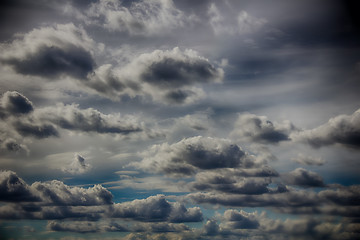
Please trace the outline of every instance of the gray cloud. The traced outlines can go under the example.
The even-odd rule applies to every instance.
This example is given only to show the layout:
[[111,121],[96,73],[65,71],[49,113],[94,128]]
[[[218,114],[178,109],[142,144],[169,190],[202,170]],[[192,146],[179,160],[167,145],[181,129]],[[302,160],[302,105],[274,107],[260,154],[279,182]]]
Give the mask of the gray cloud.
[[282,123],[272,122],[268,120],[266,116],[258,116],[253,114],[247,113],[239,114],[239,116],[235,123],[234,128],[230,135],[233,138],[241,140],[248,140],[253,142],[266,143],[270,143],[275,144],[281,141],[286,141],[290,140],[289,134],[296,129],[290,122],[286,121]]
[[88,73],[92,72],[95,66],[95,63],[92,56],[92,48],[94,48],[94,44],[83,29],[75,27],[73,24],[68,24],[64,25],[57,25],[54,27],[45,27],[33,30],[22,37],[24,38],[15,40],[2,52],[1,62],[12,66],[16,72],[27,75],[31,75],[43,77],[50,79],[57,78],[63,76],[70,76],[81,79],[85,79]]
[[131,117],[128,121],[126,118],[122,118],[118,113],[117,115],[109,114],[107,115],[100,112],[95,109],[90,108],[86,109],[79,109],[78,105],[65,105],[59,104],[55,107],[48,107],[41,109],[39,109],[36,113],[40,120],[53,123],[64,129],[79,131],[84,132],[94,132],[102,134],[122,134],[126,135],[135,132],[141,132],[142,128],[136,123],[131,122]]
[[163,195],[159,195],[153,196],[140,200],[135,200],[131,202],[120,203],[114,205],[114,210],[110,217],[117,218],[125,218],[132,219],[140,221],[159,221],[182,222],[198,222],[203,220],[201,209],[197,207],[188,209],[182,205],[178,203],[171,203],[167,201]]
[[338,144],[355,149],[357,149],[360,145],[360,110],[356,110],[352,115],[340,115],[330,119],[328,122],[316,128],[310,130],[306,130],[294,135],[294,137],[296,140],[305,142],[316,148],[329,145]]
[[133,165],[137,167],[153,172],[165,173],[169,175],[178,176],[188,176],[193,174],[200,169],[218,169],[223,168],[250,167],[254,165],[254,162],[238,146],[225,139],[212,138],[208,137],[199,137],[187,138],[171,145],[165,143],[161,145],[155,145],[145,152],[143,153],[144,159],[140,162]]
[[17,121],[13,123],[14,127],[19,134],[25,137],[32,137],[40,139],[44,138],[53,137],[59,137],[59,133],[54,125],[45,123],[37,123],[25,122]]
[[[112,75],[116,74],[119,77],[111,78],[113,82],[120,82],[119,90],[115,92],[115,99],[119,95],[126,94],[133,97],[138,95],[145,96],[149,96],[154,100],[165,104],[170,103],[185,104],[190,103],[200,98],[204,95],[202,89],[198,87],[199,84],[210,83],[222,83],[224,76],[224,72],[222,68],[217,68],[209,62],[209,60],[201,56],[195,51],[188,49],[183,51],[176,47],[171,50],[156,50],[150,53],[145,53],[138,56],[122,68],[107,71],[113,71]],[[98,74],[95,70],[95,75],[89,78],[97,82],[95,78],[99,75],[103,82],[109,82],[109,77],[106,77],[104,72]],[[100,92],[109,92],[113,91],[100,89]],[[114,84],[107,84],[109,88]]]
[[268,185],[271,183],[271,179],[257,178],[240,178],[235,175],[232,175],[230,170],[229,172],[224,171],[218,172],[219,171],[213,172],[205,171],[197,174],[195,178],[195,182],[190,184],[190,188],[194,190],[201,191],[216,191],[237,194],[245,194],[249,195],[256,194],[261,194],[269,192]]
[[32,102],[22,94],[15,91],[6,91],[1,98],[1,104],[2,108],[5,113],[0,113],[1,114],[8,114],[12,115],[23,114],[27,114],[33,111],[34,109]]
[[257,229],[260,225],[258,220],[256,214],[247,213],[247,212],[240,210],[240,211],[229,209],[224,212],[224,218],[226,222],[224,223],[222,227],[224,228],[237,229]]
[[286,174],[282,174],[284,175],[282,177],[286,184],[295,185],[306,187],[324,187],[326,186],[321,176],[320,177],[317,173],[310,171],[309,171],[303,168],[298,168]]

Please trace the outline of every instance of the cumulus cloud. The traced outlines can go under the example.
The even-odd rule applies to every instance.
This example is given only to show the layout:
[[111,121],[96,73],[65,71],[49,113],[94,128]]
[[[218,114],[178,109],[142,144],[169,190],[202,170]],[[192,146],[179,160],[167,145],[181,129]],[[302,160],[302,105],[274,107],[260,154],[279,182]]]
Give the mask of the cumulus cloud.
[[22,179],[17,176],[15,172],[9,171],[1,171],[0,174],[0,201],[9,201],[13,202],[28,201],[35,201],[40,200],[37,196],[32,193],[31,189]]
[[152,196],[145,199],[115,204],[111,217],[116,218],[125,218],[132,219],[140,221],[158,221],[181,222],[197,222],[202,221],[203,217],[200,208],[196,207],[187,209],[185,206],[179,203],[171,203],[166,200],[164,195],[155,195],[157,196]]
[[285,175],[284,173],[283,177],[284,181],[288,184],[301,186],[306,187],[325,187],[325,183],[323,181],[322,177],[317,174],[317,173],[310,171],[307,170],[303,168],[298,168]]
[[35,182],[30,186],[27,184],[12,171],[0,171],[1,183],[1,201],[34,201],[36,200],[53,205],[68,206],[88,206],[97,205],[112,204],[112,194],[100,185],[95,185],[94,187],[86,189],[78,187],[67,186],[62,182],[55,180],[47,182]]
[[112,0],[100,0],[100,1],[93,3],[89,9],[88,9],[86,14],[88,18],[86,22],[90,23],[97,24],[102,26],[110,31],[119,32],[127,32],[132,35],[152,35],[164,33],[183,26],[190,19],[185,13],[178,9],[176,7],[172,0],[156,0],[132,2],[128,7],[121,2]]
[[155,145],[143,153],[144,159],[140,162],[133,165],[137,167],[151,172],[164,173],[171,176],[191,176],[197,171],[203,169],[210,169],[231,168],[242,167],[247,168],[254,165],[253,161],[249,158],[241,148],[227,140],[223,139],[197,136],[197,137],[187,138],[171,145],[167,143],[159,145]]
[[196,52],[189,49],[182,51],[177,47],[171,50],[156,50],[150,53],[144,53],[134,59],[127,65],[120,69],[122,76],[122,80],[128,87],[129,91],[129,95],[149,95],[156,101],[164,103],[176,103],[180,104],[193,102],[203,95],[202,89],[195,86],[204,83],[219,83],[223,81],[224,73],[222,69],[214,66],[205,58],[201,56]]
[[79,28],[72,24],[67,24],[63,25],[59,24],[52,27],[44,27],[32,30],[28,33],[23,35],[22,39],[16,39],[6,47],[3,47],[0,61],[5,64],[12,66],[15,71],[21,74],[39,76],[49,79],[56,79],[62,76],[71,76],[80,79],[85,79],[89,73],[93,71],[95,64],[93,57],[93,51],[90,49],[95,49],[94,41],[86,34],[85,29]]
[[86,162],[85,158],[78,154],[75,154],[74,157],[73,161],[67,167],[63,168],[63,171],[66,172],[73,174],[82,174],[88,171],[91,167],[91,165]]
[[310,130],[306,130],[294,135],[294,139],[310,144],[312,147],[317,148],[330,145],[337,144],[356,149],[360,146],[360,108],[351,115],[340,115],[330,119],[328,122],[316,128]]
[[[93,108],[81,109],[76,104],[66,105],[60,103],[55,106],[40,108],[35,108],[27,98],[18,92],[6,92],[1,99],[1,109],[2,116],[5,120],[0,125],[0,140],[1,148],[10,151],[16,152],[21,150],[28,152],[24,139],[40,139],[52,137],[60,137],[59,129],[66,129],[72,131],[91,133],[121,135],[123,136],[137,133],[143,137],[151,137],[156,135],[155,130],[150,130],[145,128],[144,124],[140,122],[135,116],[115,114],[104,114]],[[12,97],[19,99],[11,102]],[[21,117],[19,117],[20,112],[22,112]]]
[[230,135],[231,137],[239,140],[263,143],[268,143],[275,144],[281,141],[286,141],[290,140],[289,134],[296,129],[289,121],[285,121],[282,123],[272,122],[268,120],[266,116],[258,116],[253,114],[247,113],[239,114],[239,115],[234,125],[234,129]]
[[225,222],[222,227],[224,228],[237,229],[257,229],[259,226],[258,216],[254,213],[248,213],[242,210],[239,211],[230,209],[224,212],[224,216]]

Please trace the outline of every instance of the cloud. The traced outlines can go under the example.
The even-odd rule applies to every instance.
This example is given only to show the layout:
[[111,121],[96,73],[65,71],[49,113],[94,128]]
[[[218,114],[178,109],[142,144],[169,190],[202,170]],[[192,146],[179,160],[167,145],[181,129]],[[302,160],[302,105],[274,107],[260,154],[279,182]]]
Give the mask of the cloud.
[[95,49],[94,43],[82,28],[78,28],[72,24],[66,24],[62,25],[58,24],[53,27],[44,27],[35,29],[24,35],[22,39],[15,40],[7,47],[3,49],[0,61],[5,64],[12,66],[16,72],[26,75],[31,75],[43,77],[49,79],[56,79],[62,76],[71,76],[80,79],[86,79],[87,75],[93,71],[95,64],[93,57],[93,51],[90,49]]
[[258,216],[254,213],[248,213],[242,210],[239,211],[230,209],[224,212],[224,218],[226,222],[227,223],[224,223],[222,227],[224,228],[237,229],[257,229],[259,226]]
[[6,111],[4,112],[0,112],[0,116],[5,115],[27,114],[33,111],[34,109],[32,102],[30,100],[20,93],[15,91],[6,91],[1,98],[0,102],[1,102],[2,111]]
[[37,201],[41,200],[37,196],[32,193],[31,189],[22,179],[17,176],[15,172],[9,171],[0,171],[0,201],[20,202],[22,201],[26,202],[27,201]]
[[328,122],[316,128],[310,130],[306,130],[294,135],[294,139],[307,143],[314,148],[318,148],[323,146],[327,146],[335,144],[339,144],[350,148],[357,149],[360,145],[360,108],[351,115],[340,115],[330,119]]
[[239,114],[239,115],[234,125],[234,129],[231,133],[230,136],[235,139],[243,141],[249,141],[254,142],[265,143],[276,144],[282,141],[290,141],[289,134],[296,129],[289,121],[285,121],[282,123],[272,122],[268,120],[266,116],[258,116],[253,114],[247,113]]
[[215,191],[228,193],[239,194],[246,194],[250,195],[255,194],[261,194],[266,193],[270,191],[267,186],[271,183],[271,180],[266,178],[242,178],[231,174],[231,172],[219,171],[221,172],[216,171],[216,172],[205,171],[196,174],[195,178],[195,182],[190,184],[191,189],[203,192],[206,191]]
[[36,113],[38,117],[41,121],[50,122],[64,129],[73,130],[83,132],[94,132],[102,134],[123,134],[125,135],[136,132],[141,132],[142,130],[141,126],[135,122],[131,122],[135,119],[128,118],[130,119],[122,118],[119,113],[115,115],[111,114],[104,114],[95,109],[91,108],[84,109],[80,109],[78,105],[73,104],[69,105],[58,104],[54,107],[46,107],[38,110]]
[[181,10],[177,9],[172,0],[156,0],[132,2],[127,8],[122,2],[111,0],[100,0],[99,2],[93,3],[86,13],[88,18],[86,22],[100,25],[109,31],[118,32],[126,32],[132,35],[154,35],[169,32],[174,29],[183,27],[186,23],[190,21],[190,18],[184,14]]
[[[24,138],[31,138],[40,139],[52,137],[60,137],[59,129],[66,129],[72,131],[103,134],[124,135],[137,134],[143,137],[153,137],[155,130],[150,130],[145,128],[144,123],[140,123],[135,116],[115,114],[104,114],[93,108],[81,109],[76,104],[66,105],[60,103],[55,106],[40,108],[35,108],[27,98],[21,94],[16,92],[6,92],[1,99],[1,103],[4,107],[2,112],[5,119],[2,124],[1,140],[0,141],[2,149],[6,149],[10,151],[28,150],[24,143]],[[27,112],[19,117],[15,110],[6,110],[10,109],[8,101],[9,96],[18,96],[23,102],[28,103],[27,108],[31,107],[31,111]]]
[[67,206],[84,206],[103,205],[107,205],[112,204],[112,194],[106,189],[100,185],[95,185],[94,187],[86,189],[84,188],[67,186],[63,182],[54,180],[47,182],[36,182],[31,185],[31,188],[35,190],[40,196],[43,202],[47,202],[54,205]]
[[40,139],[44,138],[53,137],[59,137],[59,133],[54,125],[45,123],[39,123],[25,122],[17,121],[13,123],[14,127],[19,134],[25,137],[32,137]]
[[222,83],[225,74],[221,68],[217,68],[210,63],[209,60],[201,56],[195,51],[188,49],[182,51],[177,47],[171,50],[156,50],[150,53],[145,53],[138,56],[120,70],[122,77],[120,80],[128,87],[129,95],[146,95],[151,96],[153,100],[163,103],[175,103],[180,104],[191,103],[204,95],[202,89],[196,85],[207,83]]
[[215,3],[211,3],[209,6],[208,11],[209,22],[212,29],[215,34],[221,36],[225,34],[230,35],[248,35],[256,33],[260,31],[260,30],[264,30],[264,26],[269,22],[263,18],[258,18],[253,16],[248,12],[243,10],[239,12],[234,20],[232,15],[224,15],[220,9],[219,9]]
[[73,174],[82,174],[88,171],[91,167],[91,165],[86,162],[85,158],[78,154],[75,154],[74,157],[73,161],[71,162],[69,166],[63,168],[63,171],[66,172]]
[[77,222],[63,222],[49,221],[47,225],[47,229],[51,231],[60,231],[60,232],[64,231],[82,233],[92,233],[97,232],[99,231],[98,227],[95,222],[87,222],[83,221]]
[[164,195],[156,195],[140,200],[134,200],[130,202],[126,202],[122,203],[114,204],[114,208],[111,217],[116,218],[125,218],[132,219],[140,221],[147,221],[149,222],[156,221],[183,222],[197,222],[202,221],[203,217],[200,208],[196,207],[187,209],[186,207],[181,204],[177,203],[171,203],[166,200]]
[[195,137],[187,138],[171,145],[167,143],[160,145],[155,145],[143,153],[144,158],[141,162],[133,164],[138,168],[157,173],[164,173],[171,176],[191,176],[198,170],[242,167],[246,168],[254,165],[253,161],[236,145],[227,140],[223,139],[197,136]]
[[303,165],[313,165],[322,166],[325,162],[325,160],[321,158],[317,158],[309,156],[306,156],[300,153],[296,156],[297,157],[292,158],[292,161],[296,162]]
[[317,173],[310,171],[309,171],[303,168],[298,168],[287,174],[283,175],[284,182],[288,184],[301,186],[306,187],[324,187],[326,186],[321,176],[320,177]]

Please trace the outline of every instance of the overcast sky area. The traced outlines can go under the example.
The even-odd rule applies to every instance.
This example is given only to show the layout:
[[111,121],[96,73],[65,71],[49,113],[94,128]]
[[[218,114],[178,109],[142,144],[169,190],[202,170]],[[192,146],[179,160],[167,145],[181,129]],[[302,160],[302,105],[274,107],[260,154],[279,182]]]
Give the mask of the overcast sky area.
[[360,32],[359,5],[356,1],[314,0],[291,1],[211,0],[68,0],[64,1],[46,0],[4,0],[0,5],[0,239],[47,239],[51,240],[114,239],[162,239],[169,240],[192,239],[311,240],[360,239]]

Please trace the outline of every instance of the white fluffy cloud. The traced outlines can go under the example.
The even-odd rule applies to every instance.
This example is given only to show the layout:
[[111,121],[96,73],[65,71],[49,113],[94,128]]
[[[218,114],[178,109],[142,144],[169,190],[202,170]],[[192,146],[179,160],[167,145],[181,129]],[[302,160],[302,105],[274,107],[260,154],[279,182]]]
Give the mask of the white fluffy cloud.
[[100,1],[93,3],[87,11],[88,23],[94,23],[102,26],[110,31],[119,32],[127,32],[132,35],[153,35],[165,32],[168,32],[176,28],[183,27],[186,22],[189,22],[189,18],[181,10],[177,9],[172,0],[154,0],[133,2],[128,6],[124,5],[122,2],[113,0],[100,0]]

